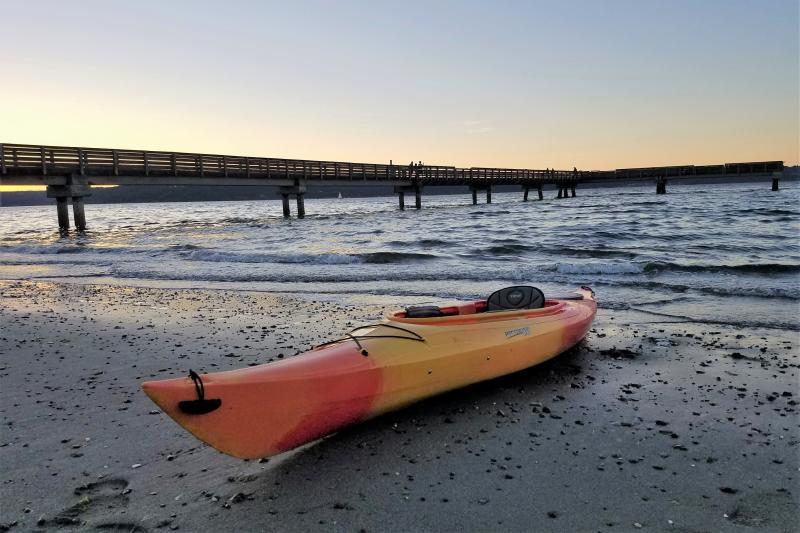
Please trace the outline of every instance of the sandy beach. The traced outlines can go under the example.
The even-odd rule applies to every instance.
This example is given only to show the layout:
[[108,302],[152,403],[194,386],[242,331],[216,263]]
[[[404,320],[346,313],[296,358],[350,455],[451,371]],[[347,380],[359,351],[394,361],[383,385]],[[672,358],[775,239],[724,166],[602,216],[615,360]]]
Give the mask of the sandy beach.
[[381,314],[384,305],[333,302],[255,292],[153,288],[0,281],[0,407],[3,416],[0,437],[0,531],[355,531],[797,531],[800,490],[798,486],[798,338],[784,330],[760,330],[659,321],[651,315],[601,310],[592,331],[578,347],[545,364],[514,375],[447,394],[354,427],[290,453],[263,461],[243,461],[224,456],[190,436],[157,409],[140,390],[142,380],[242,367],[294,355]]

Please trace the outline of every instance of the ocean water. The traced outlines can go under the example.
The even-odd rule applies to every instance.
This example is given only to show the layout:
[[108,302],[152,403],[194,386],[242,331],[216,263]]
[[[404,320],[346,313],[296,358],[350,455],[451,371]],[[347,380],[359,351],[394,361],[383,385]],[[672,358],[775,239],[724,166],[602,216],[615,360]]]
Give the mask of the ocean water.
[[89,231],[62,237],[57,233],[55,206],[0,208],[0,279],[54,279],[274,291],[328,298],[357,294],[388,305],[484,297],[499,287],[515,284],[535,284],[551,295],[568,294],[575,286],[588,285],[595,289],[601,310],[636,309],[664,319],[798,330],[800,319],[800,185],[785,182],[780,192],[771,192],[767,182],[718,185],[670,184],[667,195],[656,195],[652,185],[607,189],[579,189],[577,198],[556,201],[551,190],[544,201],[521,202],[521,193],[494,193],[492,204],[471,205],[470,195],[423,196],[423,209],[399,212],[396,198],[306,200],[307,218],[283,220],[279,201],[86,205]]

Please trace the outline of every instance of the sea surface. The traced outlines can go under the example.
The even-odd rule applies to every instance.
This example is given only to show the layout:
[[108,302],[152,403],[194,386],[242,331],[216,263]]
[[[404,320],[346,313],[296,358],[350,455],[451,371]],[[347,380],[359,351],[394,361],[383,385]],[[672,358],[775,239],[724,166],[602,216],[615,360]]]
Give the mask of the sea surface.
[[799,330],[800,319],[800,183],[783,183],[780,192],[771,192],[766,182],[720,185],[669,184],[668,195],[655,195],[653,185],[618,188],[578,189],[578,197],[556,201],[554,191],[546,191],[546,200],[521,203],[521,193],[494,193],[492,204],[471,205],[470,195],[423,196],[423,209],[398,211],[396,197],[354,198],[332,199],[306,200],[306,219],[282,219],[280,201],[86,205],[88,231],[63,237],[57,231],[55,206],[0,208],[0,279],[48,279],[187,287],[227,288],[304,294],[314,298],[360,297],[389,305],[485,297],[498,287],[531,283],[551,295],[568,294],[578,285],[589,285],[596,291],[602,313],[613,314],[614,310],[633,309],[671,320]]

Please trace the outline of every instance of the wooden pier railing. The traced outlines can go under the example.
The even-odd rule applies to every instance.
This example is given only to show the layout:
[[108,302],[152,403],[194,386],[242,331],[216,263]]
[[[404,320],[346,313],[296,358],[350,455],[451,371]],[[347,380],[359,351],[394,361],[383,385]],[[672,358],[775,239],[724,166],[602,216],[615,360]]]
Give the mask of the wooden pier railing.
[[777,161],[657,167],[595,171],[495,168],[480,167],[462,168],[433,165],[403,165],[271,158],[139,150],[126,150],[13,144],[0,144],[0,179],[7,184],[47,183],[53,181],[46,178],[73,175],[87,178],[91,183],[115,183],[136,184],[169,183],[171,178],[181,178],[180,184],[195,179],[197,184],[215,184],[215,179],[229,183],[239,180],[295,181],[299,180],[404,182],[424,184],[538,184],[708,176],[734,176],[778,172],[783,170],[783,162]]
[[374,180],[387,181],[408,180],[409,168],[394,165],[251,157],[172,152],[0,144],[0,171],[3,175],[40,176],[74,174],[87,177],[111,179],[122,176],[139,177],[242,178],[344,180]]

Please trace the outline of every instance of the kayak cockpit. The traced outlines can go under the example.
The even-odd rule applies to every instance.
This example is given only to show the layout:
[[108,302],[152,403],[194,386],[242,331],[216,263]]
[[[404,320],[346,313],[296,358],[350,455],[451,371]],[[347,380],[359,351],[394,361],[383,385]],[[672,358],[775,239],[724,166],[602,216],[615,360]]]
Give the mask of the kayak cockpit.
[[456,304],[444,306],[414,306],[401,310],[389,311],[385,317],[391,320],[414,321],[421,319],[460,317],[472,316],[476,318],[481,317],[481,318],[488,317],[488,315],[514,313],[529,313],[533,311],[540,311],[546,314],[555,307],[560,307],[561,302],[557,300],[545,300],[544,305],[537,309],[532,309],[495,311],[491,312],[487,311],[487,304],[486,299],[472,302],[460,302]]
[[561,312],[565,306],[565,300],[581,300],[585,297],[591,298],[591,289],[582,289],[573,295],[562,298],[546,298],[538,288],[526,286],[514,286],[497,291],[485,300],[479,300],[471,302],[460,302],[444,306],[436,306],[430,305],[409,307],[405,309],[387,312],[385,316],[388,320],[408,323],[429,324],[452,324],[456,322],[465,322],[503,320],[532,316],[544,316]]

